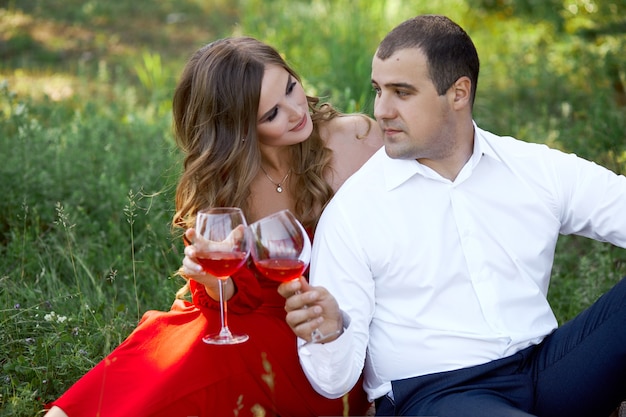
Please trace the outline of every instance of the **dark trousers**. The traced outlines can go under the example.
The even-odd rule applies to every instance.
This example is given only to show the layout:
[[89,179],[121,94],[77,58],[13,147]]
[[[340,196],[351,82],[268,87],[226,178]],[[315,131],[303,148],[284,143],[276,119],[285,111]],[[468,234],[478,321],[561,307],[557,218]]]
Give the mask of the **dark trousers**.
[[600,298],[589,308],[545,338],[539,345],[529,347],[509,357],[476,366],[453,371],[431,374],[392,382],[394,399],[383,397],[377,400],[377,416],[493,417],[526,416],[553,417],[608,417],[621,401],[626,400],[626,277]]

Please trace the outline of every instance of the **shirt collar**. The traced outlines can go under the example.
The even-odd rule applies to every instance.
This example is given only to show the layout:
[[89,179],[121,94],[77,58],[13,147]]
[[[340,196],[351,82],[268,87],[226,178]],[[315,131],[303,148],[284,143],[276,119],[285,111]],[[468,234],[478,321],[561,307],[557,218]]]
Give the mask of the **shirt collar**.
[[475,155],[483,156],[482,155],[490,157],[498,161],[501,161],[501,159],[497,153],[493,149],[488,137],[489,136],[493,137],[494,135],[487,132],[477,127],[474,122],[474,153],[472,157],[473,159]]
[[[421,164],[415,160],[409,160],[393,159],[385,154],[383,161],[385,184],[387,192],[401,185],[415,175],[420,175],[426,178],[441,181],[448,181],[429,168]],[[495,159],[500,160],[499,156],[493,150],[485,136],[486,132],[481,129],[473,122],[474,128],[474,146],[472,155],[455,181],[459,182],[470,176],[472,172],[478,164],[482,156],[487,156]],[[381,152],[384,152],[384,146]]]

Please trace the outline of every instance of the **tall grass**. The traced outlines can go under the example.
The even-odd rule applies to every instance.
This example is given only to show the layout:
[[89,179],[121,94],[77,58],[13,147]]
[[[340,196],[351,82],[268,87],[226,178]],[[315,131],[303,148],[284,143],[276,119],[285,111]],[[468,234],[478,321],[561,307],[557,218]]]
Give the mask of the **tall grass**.
[[99,109],[96,102],[84,104],[36,103],[23,102],[13,95],[6,84],[0,92],[0,106],[3,110],[2,134],[5,139],[0,144],[3,163],[0,167],[2,202],[0,288],[0,357],[2,361],[2,411],[32,416],[42,405],[67,387],[68,382],[89,369],[95,362],[123,340],[147,308],[167,309],[172,301],[172,295],[181,283],[170,277],[181,257],[173,241],[169,225],[176,158],[172,154],[167,117],[145,119],[124,104]]
[[[579,15],[558,24],[483,6],[494,2],[449,0],[439,2],[387,0],[230,1],[155,1],[116,2],[65,0],[0,1],[0,50],[7,57],[0,64],[0,100],[0,416],[34,416],[130,334],[142,313],[149,309],[168,309],[181,282],[172,276],[182,258],[180,238],[170,231],[174,188],[180,168],[180,157],[173,146],[170,122],[170,102],[173,86],[184,61],[196,48],[219,37],[242,34],[258,37],[277,47],[302,76],[308,92],[329,98],[343,110],[371,113],[370,61],[379,39],[398,22],[418,13],[445,13],[461,23],[474,38],[481,56],[482,68],[475,114],[478,123],[489,130],[555,146],[601,162],[617,172],[626,172],[626,121],[616,82],[626,80],[623,36],[603,36],[592,42],[562,28],[581,20]],[[564,237],[559,241],[549,298],[561,323],[574,316],[626,273],[626,251],[582,238]],[[36,37],[34,28],[51,28],[48,38]]]

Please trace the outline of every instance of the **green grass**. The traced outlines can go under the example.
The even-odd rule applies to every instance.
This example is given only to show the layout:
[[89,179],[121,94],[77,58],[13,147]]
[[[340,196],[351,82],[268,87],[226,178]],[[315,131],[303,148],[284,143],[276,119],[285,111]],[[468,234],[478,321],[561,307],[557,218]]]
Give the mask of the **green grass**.
[[[386,0],[230,1],[179,0],[119,2],[64,0],[0,1],[0,316],[0,416],[34,416],[124,339],[147,309],[167,310],[181,281],[173,276],[182,258],[182,241],[170,231],[174,189],[180,169],[180,155],[176,152],[171,135],[170,102],[173,87],[186,59],[198,47],[219,37],[235,34],[253,35],[277,47],[302,75],[308,92],[327,97],[344,110],[371,112],[370,61],[378,41],[390,28],[411,15],[427,12],[446,13],[463,25],[475,40],[481,56],[482,67],[475,117],[482,128],[548,144],[601,162],[617,172],[626,172],[626,125],[623,86],[626,82],[625,37],[619,21],[624,0],[589,10],[564,8],[558,13],[533,14],[528,1],[447,0],[442,2]],[[626,273],[626,251],[582,238],[564,237],[559,241],[549,298],[561,323],[574,316]]]

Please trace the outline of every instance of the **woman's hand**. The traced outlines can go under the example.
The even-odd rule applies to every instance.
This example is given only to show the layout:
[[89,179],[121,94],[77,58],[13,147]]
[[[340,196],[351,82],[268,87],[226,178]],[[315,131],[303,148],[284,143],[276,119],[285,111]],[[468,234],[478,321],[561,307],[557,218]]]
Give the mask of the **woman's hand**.
[[325,288],[320,286],[316,287],[310,286],[303,276],[298,279],[281,284],[278,288],[279,294],[286,298],[285,307],[287,313],[286,322],[297,336],[309,342],[311,341],[313,332],[317,330],[325,335],[337,334],[324,340],[324,343],[334,341],[343,331],[343,318],[342,313],[334,297]]
[[[219,301],[219,295],[218,278],[204,271],[197,259],[207,257],[208,252],[218,250],[222,242],[211,242],[196,234],[195,228],[190,228],[185,231],[185,236],[191,244],[186,246],[184,250],[185,256],[182,263],[181,273],[185,279],[192,279],[204,286],[208,295],[215,300]],[[226,301],[235,294],[235,286],[227,284],[233,280],[229,277],[224,283],[224,294]],[[235,229],[229,238],[236,239],[243,237],[243,227],[242,230]]]

